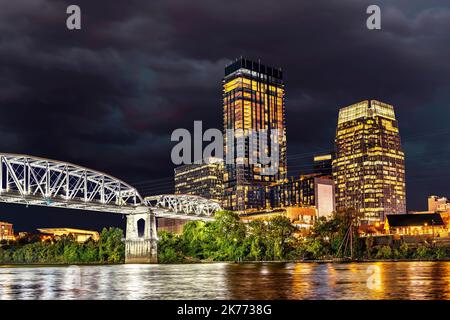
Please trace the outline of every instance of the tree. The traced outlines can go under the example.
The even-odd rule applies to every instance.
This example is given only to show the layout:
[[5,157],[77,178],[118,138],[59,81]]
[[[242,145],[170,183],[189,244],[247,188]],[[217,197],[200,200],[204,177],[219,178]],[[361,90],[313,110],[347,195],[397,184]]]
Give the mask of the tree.
[[98,246],[97,244],[94,240],[90,239],[83,244],[79,247],[80,249],[79,255],[81,261],[86,262],[93,263],[98,261],[99,253]]
[[388,259],[392,258],[392,250],[390,246],[382,246],[378,251],[376,255],[376,258],[379,259]]
[[420,259],[428,259],[433,258],[433,251],[429,248],[427,246],[421,245],[419,246],[418,246],[414,255],[415,258]]
[[267,259],[267,253],[266,255],[267,247],[267,237],[266,239],[267,231],[267,227],[264,221],[260,220],[252,220],[248,225],[248,235],[246,245],[249,249],[248,257],[254,260],[258,261]]
[[318,219],[312,228],[310,237],[304,243],[306,246],[305,251],[310,257],[311,253],[315,259],[323,258],[323,257],[336,255],[342,242],[344,232],[341,229],[346,227],[343,224],[343,220],[338,216],[334,216],[333,218],[327,220],[324,216]]
[[316,238],[308,238],[303,241],[302,246],[301,252],[303,253],[303,258],[312,259],[319,259],[323,258],[326,254],[326,250],[325,247],[320,239]]
[[122,229],[110,227],[109,229],[104,228],[101,233],[99,243],[99,259],[101,262],[114,263],[118,263],[124,261],[124,255],[125,251],[124,244],[122,241],[123,237],[123,233]]
[[0,247],[0,263],[62,263],[66,264],[83,263],[96,263],[100,262],[107,263],[118,263],[123,262],[125,249],[122,241],[123,233],[121,229],[115,228],[103,228],[99,242],[90,239],[83,243],[78,243],[72,235],[63,236],[56,240],[36,241],[37,237],[31,237],[28,240],[14,241]]
[[161,263],[175,263],[183,261],[183,255],[181,251],[181,239],[176,235],[172,233],[164,231],[158,233],[159,242],[158,240],[158,261]]
[[211,226],[215,232],[215,245],[218,249],[218,253],[215,258],[218,260],[239,260],[244,258],[245,248],[244,244],[246,236],[246,228],[236,213],[229,211],[216,212],[215,221],[211,223]]
[[270,243],[269,247],[273,248],[272,249],[273,259],[278,260],[285,259],[290,252],[290,243],[292,239],[293,234],[296,229],[295,228],[287,217],[281,216],[276,216],[269,220],[267,230]]
[[435,253],[436,259],[445,259],[449,257],[449,255],[448,248],[442,247],[438,247],[440,248],[437,248]]
[[403,242],[400,246],[398,251],[399,255],[398,258],[405,259],[409,257],[409,247],[407,243],[405,242]]
[[182,250],[185,255],[201,259],[205,258],[203,247],[203,235],[205,223],[201,221],[191,221],[185,224],[183,228],[183,232],[181,238],[181,246]]

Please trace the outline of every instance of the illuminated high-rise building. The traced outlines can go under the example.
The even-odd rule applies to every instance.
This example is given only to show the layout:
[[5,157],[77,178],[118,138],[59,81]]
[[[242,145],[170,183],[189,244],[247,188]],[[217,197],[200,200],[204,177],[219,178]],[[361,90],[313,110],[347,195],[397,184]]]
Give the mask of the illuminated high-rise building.
[[316,174],[323,176],[332,176],[332,165],[333,153],[329,153],[325,154],[322,154],[314,156],[313,161],[313,173]]
[[[202,163],[185,164],[174,169],[175,194],[180,195],[195,195],[221,203],[223,199],[223,172],[224,168],[223,163],[223,159],[214,157],[203,159]],[[157,219],[157,225],[158,231],[165,231],[177,234],[181,234],[184,226],[188,220],[159,217]]]
[[[284,88],[283,75],[281,70],[242,58],[225,67],[225,76],[223,82],[223,106],[225,142],[224,148],[225,154],[232,153],[236,163],[225,163],[224,185],[225,189],[224,207],[231,210],[244,211],[261,209],[266,206],[266,198],[265,194],[268,186],[278,181],[286,178],[287,165],[286,158],[286,138]],[[260,159],[262,152],[266,155],[277,153],[277,163],[268,166],[276,165],[275,174],[263,174],[267,165],[250,161],[251,158]],[[252,132],[267,134],[267,146],[263,151],[259,143],[250,143],[250,136]],[[231,142],[225,133],[233,129],[236,134]],[[228,146],[234,142],[234,147],[232,152]],[[276,148],[272,150],[272,142],[276,142]]]
[[374,100],[366,100],[340,109],[335,142],[336,153],[333,163],[333,176],[336,186],[336,209],[354,208],[359,212],[363,223],[371,224],[384,221],[385,215],[406,213],[404,153],[402,149],[398,126],[395,115],[393,106]]
[[195,195],[221,202],[223,197],[223,160],[218,158],[210,157],[212,158],[205,159],[205,162],[201,164],[188,164],[175,168],[174,172],[175,188],[175,194]]

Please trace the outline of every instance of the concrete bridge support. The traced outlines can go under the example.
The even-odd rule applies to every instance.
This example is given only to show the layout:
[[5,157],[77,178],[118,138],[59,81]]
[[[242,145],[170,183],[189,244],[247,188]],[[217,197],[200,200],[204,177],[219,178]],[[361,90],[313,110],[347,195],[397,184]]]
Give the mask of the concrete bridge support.
[[132,214],[127,215],[126,239],[125,242],[125,263],[131,264],[144,263],[157,263],[157,242],[156,219],[154,214],[150,210],[146,213]]

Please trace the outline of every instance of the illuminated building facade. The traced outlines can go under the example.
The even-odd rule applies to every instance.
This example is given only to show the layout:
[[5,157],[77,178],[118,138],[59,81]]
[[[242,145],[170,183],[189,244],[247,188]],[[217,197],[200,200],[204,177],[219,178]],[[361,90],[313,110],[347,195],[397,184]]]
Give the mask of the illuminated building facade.
[[96,231],[85,230],[69,228],[42,228],[37,230],[48,237],[44,236],[43,237],[44,240],[59,239],[64,236],[73,236],[75,240],[80,243],[86,242],[87,240],[91,239],[95,241],[99,241],[100,239],[99,233]]
[[[224,177],[225,195],[223,206],[227,209],[243,212],[243,211],[260,209],[266,206],[265,194],[268,186],[280,180],[284,180],[287,172],[286,151],[285,107],[283,75],[282,71],[247,59],[240,58],[225,68],[225,76],[223,82],[223,103],[224,129],[225,133],[230,130],[235,131],[234,141],[227,141],[231,139],[225,134],[224,149],[225,155],[231,151],[227,146],[231,144],[237,146],[232,150],[234,163],[226,163]],[[272,152],[278,152],[278,162],[270,165],[276,165],[276,173],[268,175],[263,174],[265,166],[259,163],[252,164],[250,160],[250,132],[267,132],[267,149],[262,151],[259,142],[252,151],[253,159],[260,159],[262,154],[268,155]],[[277,142],[276,150],[271,150],[272,142]],[[243,143],[238,145],[240,133]],[[241,157],[238,157],[238,150],[242,150]],[[274,135],[275,129],[277,129],[278,134]]]
[[184,225],[189,222],[189,220],[183,219],[179,219],[167,218],[159,217],[156,219],[157,223],[157,228],[158,232],[160,231],[164,231],[180,235],[181,233],[182,235]]
[[297,207],[287,207],[282,209],[268,210],[257,212],[249,213],[240,215],[241,220],[246,223],[256,220],[260,220],[267,221],[277,216],[281,216],[285,217],[289,219],[293,225],[299,229],[307,229],[314,225],[315,221],[317,221],[317,210],[313,207]]
[[327,154],[323,154],[314,156],[313,161],[313,167],[314,173],[323,176],[327,176],[331,177],[332,175],[332,165],[333,153],[329,153]]
[[336,186],[336,209],[354,208],[361,214],[363,223],[371,224],[384,221],[386,214],[399,214],[406,213],[404,155],[401,144],[398,126],[392,105],[373,100],[366,100],[344,108],[340,109],[335,142],[336,153],[333,162],[333,176]]
[[3,240],[15,240],[13,228],[13,224],[5,222],[1,222],[0,220],[0,241]]
[[331,178],[323,177],[313,174],[311,175],[301,176],[298,178],[290,178],[286,181],[270,187],[270,205],[272,209],[295,207],[314,207],[316,210],[316,217],[330,217],[335,210],[335,204],[334,183]]
[[214,200],[222,201],[223,193],[223,160],[218,158],[209,158],[202,164],[188,164],[175,168],[175,194],[184,194],[195,195]]
[[450,211],[450,201],[445,197],[440,197],[432,195],[428,197],[428,211],[431,212],[441,212]]
[[434,213],[429,214],[413,214],[391,215],[386,215],[386,218],[384,226],[387,234],[414,235],[448,236],[447,228],[440,214]]

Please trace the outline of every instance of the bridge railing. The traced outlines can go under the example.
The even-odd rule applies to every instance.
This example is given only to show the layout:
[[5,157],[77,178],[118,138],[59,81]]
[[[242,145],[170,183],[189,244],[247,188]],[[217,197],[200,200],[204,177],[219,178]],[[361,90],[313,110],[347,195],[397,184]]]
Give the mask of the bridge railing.
[[144,200],[145,204],[158,214],[159,213],[169,212],[176,215],[183,215],[197,217],[212,218],[217,211],[222,210],[220,204],[216,201],[193,195],[159,195],[157,196],[153,196],[145,197]]
[[205,220],[212,219],[215,213],[222,209],[220,204],[216,201],[193,195],[160,195],[143,199],[135,188],[119,179],[113,177],[104,173],[66,162],[59,161],[19,154],[0,153],[0,202],[56,207],[128,214],[147,212],[151,210],[158,216],[174,217],[185,219],[198,219]]
[[118,179],[106,174],[76,165],[70,163],[35,157],[25,155],[0,153],[0,201],[4,202],[21,203],[36,205],[56,206],[99,211],[119,212],[126,208],[135,209],[143,204],[143,200],[135,188]]

